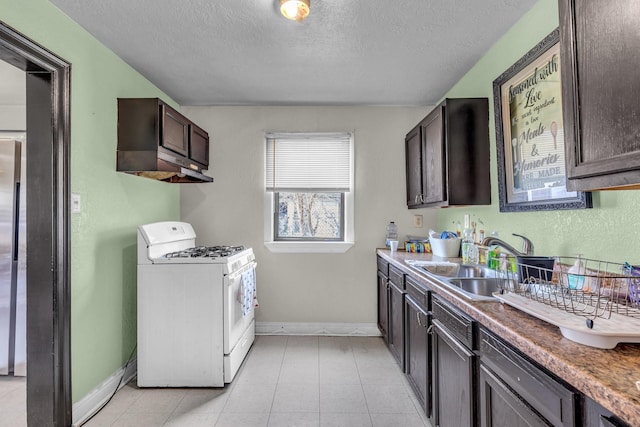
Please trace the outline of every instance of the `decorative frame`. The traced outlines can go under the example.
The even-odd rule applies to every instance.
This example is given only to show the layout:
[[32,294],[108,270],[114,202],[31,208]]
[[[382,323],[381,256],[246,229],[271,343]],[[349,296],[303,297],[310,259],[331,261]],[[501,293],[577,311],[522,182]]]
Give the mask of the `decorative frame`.
[[562,110],[562,92],[560,74],[560,56],[559,29],[556,29],[528,52],[493,82],[498,173],[499,205],[501,212],[583,209],[592,207],[591,192],[567,191],[564,137],[564,124]]

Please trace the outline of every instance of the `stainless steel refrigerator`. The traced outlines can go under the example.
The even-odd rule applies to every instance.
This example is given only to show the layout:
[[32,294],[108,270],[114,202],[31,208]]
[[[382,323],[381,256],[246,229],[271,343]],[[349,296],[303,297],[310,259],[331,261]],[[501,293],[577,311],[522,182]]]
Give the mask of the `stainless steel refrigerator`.
[[26,193],[26,172],[26,138],[24,134],[0,133],[0,375],[9,375],[22,376],[26,375]]

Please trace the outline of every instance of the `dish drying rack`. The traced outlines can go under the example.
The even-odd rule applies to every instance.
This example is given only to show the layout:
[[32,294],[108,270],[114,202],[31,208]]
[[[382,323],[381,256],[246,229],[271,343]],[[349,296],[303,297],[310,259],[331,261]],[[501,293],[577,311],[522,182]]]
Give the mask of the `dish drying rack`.
[[[579,343],[599,348],[612,349],[620,342],[640,343],[640,268],[635,268],[627,264],[620,264],[590,259],[566,257],[550,257],[546,263],[540,261],[539,256],[534,263],[530,263],[525,259],[518,257],[516,261],[497,273],[502,280],[500,292],[494,293],[495,297],[503,302],[559,327],[564,337]],[[581,266],[579,275],[572,267],[578,260]]]

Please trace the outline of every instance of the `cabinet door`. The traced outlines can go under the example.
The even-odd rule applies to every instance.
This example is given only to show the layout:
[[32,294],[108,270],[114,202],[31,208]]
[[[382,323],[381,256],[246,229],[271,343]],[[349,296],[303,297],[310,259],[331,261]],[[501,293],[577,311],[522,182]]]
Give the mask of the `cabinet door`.
[[422,138],[424,154],[423,159],[423,181],[424,203],[432,203],[446,201],[445,183],[445,156],[443,136],[443,107],[439,107],[430,114],[422,125]]
[[172,108],[165,104],[161,104],[162,130],[160,141],[161,146],[184,156],[188,156],[189,130],[189,121],[183,116]]
[[583,406],[583,427],[628,427],[630,426],[622,421],[610,411],[606,409],[588,397],[584,397]]
[[610,418],[603,415],[601,415],[599,419],[599,427],[624,427],[624,426],[613,419]]
[[189,146],[189,157],[191,160],[200,164],[206,168],[209,163],[209,138],[208,133],[194,124],[190,124],[189,129],[190,129]]
[[451,335],[438,320],[434,318],[433,362],[434,414],[435,427],[472,427],[476,425],[475,416],[474,373],[475,355]]
[[421,205],[423,201],[422,176],[422,151],[421,126],[417,126],[406,136],[405,143],[406,169],[406,182],[407,204],[409,208],[417,207]]
[[377,286],[378,302],[378,327],[385,341],[388,342],[388,321],[389,317],[388,296],[388,278],[379,270],[377,274],[378,280]]
[[388,346],[391,352],[397,361],[404,373],[404,291],[396,285],[393,281],[389,281],[389,313]]
[[558,427],[574,427],[576,423],[576,406],[577,398],[576,393],[559,382],[547,373],[526,359],[518,352],[487,330],[483,329],[480,332],[480,346],[481,361],[512,390],[517,396],[551,425]]
[[640,48],[640,3],[632,0],[611,0],[606,2],[591,0],[559,0],[561,43],[562,86],[567,172],[567,188],[575,190],[587,190],[640,184],[640,102],[640,80],[634,77],[640,68],[640,57],[637,53]]
[[545,427],[549,425],[544,419],[533,411],[510,389],[493,373],[485,366],[481,364],[480,369],[479,390],[480,388],[480,427]]
[[431,385],[430,362],[431,356],[430,336],[428,330],[430,323],[430,316],[423,308],[408,295],[405,296],[405,310],[406,320],[405,322],[406,334],[405,346],[406,350],[406,376],[416,395],[426,415],[431,417],[431,402],[430,389]]

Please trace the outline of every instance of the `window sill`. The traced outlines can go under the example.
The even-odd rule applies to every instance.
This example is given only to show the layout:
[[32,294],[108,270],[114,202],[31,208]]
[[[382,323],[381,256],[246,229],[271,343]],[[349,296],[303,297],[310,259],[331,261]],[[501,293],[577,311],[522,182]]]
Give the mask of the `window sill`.
[[272,242],[274,241],[264,243],[268,250],[275,253],[345,253],[355,244],[352,242]]

